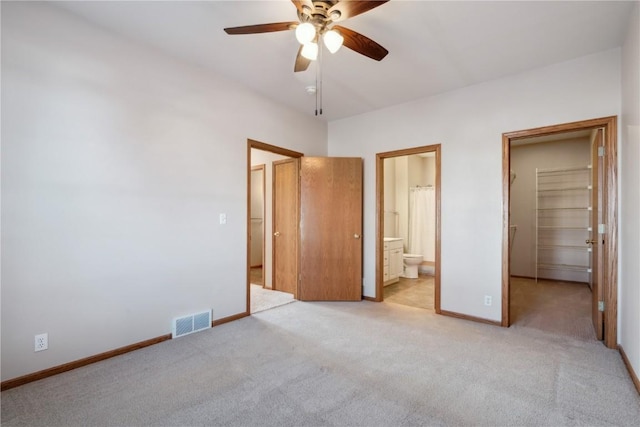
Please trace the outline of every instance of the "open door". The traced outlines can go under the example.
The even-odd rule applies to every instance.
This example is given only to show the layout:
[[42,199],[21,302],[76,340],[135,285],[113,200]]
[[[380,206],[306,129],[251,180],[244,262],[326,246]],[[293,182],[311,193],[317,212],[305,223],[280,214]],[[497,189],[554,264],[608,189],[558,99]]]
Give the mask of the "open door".
[[272,289],[293,294],[297,298],[298,257],[297,252],[298,226],[298,159],[293,158],[273,162],[273,189],[272,193],[273,217],[272,256],[273,268]]
[[300,279],[298,287],[298,299],[305,300],[358,301],[362,299],[362,221],[363,167],[361,158],[353,158],[301,157],[300,162]]
[[603,155],[598,155],[604,152],[604,129],[596,129],[594,138],[591,145],[592,184],[591,217],[591,238],[585,242],[591,247],[591,277],[590,284],[592,292],[592,318],[595,332],[598,340],[602,340],[604,336],[604,316],[602,304],[604,304],[603,281],[604,281],[603,274],[604,270],[603,265],[603,261],[604,235],[600,233],[599,224],[604,224],[603,215],[603,190],[604,186],[603,173],[604,169],[603,162]]

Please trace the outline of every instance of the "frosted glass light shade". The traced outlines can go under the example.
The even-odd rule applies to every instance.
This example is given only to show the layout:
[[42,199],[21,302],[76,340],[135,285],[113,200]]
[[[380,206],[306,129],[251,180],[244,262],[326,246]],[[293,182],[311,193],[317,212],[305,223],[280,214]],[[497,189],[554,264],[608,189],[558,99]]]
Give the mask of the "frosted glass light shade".
[[318,55],[318,44],[313,42],[309,43],[307,43],[303,45],[303,47],[301,51],[301,55],[306,58],[310,60],[316,60]]
[[296,38],[300,44],[306,44],[310,42],[315,38],[316,32],[314,25],[310,23],[306,22],[301,24],[297,26],[295,32]]
[[334,30],[329,30],[323,35],[323,39],[324,43],[327,48],[332,54],[337,52],[343,44],[344,39],[342,35],[338,31]]

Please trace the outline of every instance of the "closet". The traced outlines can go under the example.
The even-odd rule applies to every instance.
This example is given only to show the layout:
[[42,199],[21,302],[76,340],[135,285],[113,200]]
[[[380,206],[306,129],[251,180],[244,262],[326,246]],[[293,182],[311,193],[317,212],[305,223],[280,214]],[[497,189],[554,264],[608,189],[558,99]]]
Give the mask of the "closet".
[[590,282],[591,266],[591,247],[586,243],[592,236],[591,219],[592,210],[591,201],[591,165],[555,168],[536,168],[535,246],[535,278],[581,282]]

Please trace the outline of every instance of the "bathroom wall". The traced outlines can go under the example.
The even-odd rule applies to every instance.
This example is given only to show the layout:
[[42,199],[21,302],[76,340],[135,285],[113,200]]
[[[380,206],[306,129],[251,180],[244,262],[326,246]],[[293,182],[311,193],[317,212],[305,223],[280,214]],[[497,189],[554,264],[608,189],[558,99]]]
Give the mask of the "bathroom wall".
[[384,202],[385,217],[384,226],[384,235],[388,237],[402,237],[404,242],[404,251],[407,252],[409,213],[409,189],[413,186],[420,186],[435,185],[435,154],[426,155],[411,155],[384,159],[384,187],[385,191]]
[[383,233],[385,237],[399,237],[398,218],[396,207],[396,158],[388,158],[384,160],[384,181],[383,185],[384,189],[384,197],[383,201],[384,205],[384,229]]
[[[511,225],[517,226],[513,240],[511,256],[511,274],[516,276],[535,277],[536,273],[535,263],[536,257],[536,168],[556,168],[576,166],[585,166],[590,164],[590,137],[559,140],[541,143],[511,146],[511,170],[516,173],[516,178],[511,187]],[[587,274],[556,270],[542,272],[544,277],[561,280],[584,281]]]

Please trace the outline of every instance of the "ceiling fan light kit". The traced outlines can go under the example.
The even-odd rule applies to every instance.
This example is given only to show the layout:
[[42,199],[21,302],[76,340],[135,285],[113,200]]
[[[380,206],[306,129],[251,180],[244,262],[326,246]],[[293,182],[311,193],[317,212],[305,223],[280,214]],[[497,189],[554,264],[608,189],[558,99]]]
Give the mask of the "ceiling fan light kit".
[[336,30],[332,29],[325,32],[323,36],[323,41],[328,50],[333,54],[337,52],[343,44],[344,40],[343,36]]
[[316,35],[316,30],[312,23],[304,22],[297,26],[295,32],[296,37],[299,43],[303,45],[312,42]]
[[301,55],[306,58],[313,61],[317,59],[318,55],[319,48],[317,43],[313,42],[309,42],[304,44],[301,51]]
[[[301,45],[298,51],[294,67],[294,72],[304,71],[308,69],[310,62],[322,57],[318,41],[321,37],[327,50],[333,54],[337,52],[343,44],[351,50],[380,62],[389,52],[376,42],[357,32],[335,24],[336,23],[361,14],[377,7],[387,2],[389,0],[373,1],[310,0],[291,0],[297,9],[298,21],[252,25],[224,28],[225,33],[233,35],[265,33],[291,30],[295,30],[296,39]],[[317,77],[320,83],[316,82],[316,87],[321,88],[321,79]],[[316,72],[320,75],[319,65]],[[320,105],[320,115],[323,109]]]

